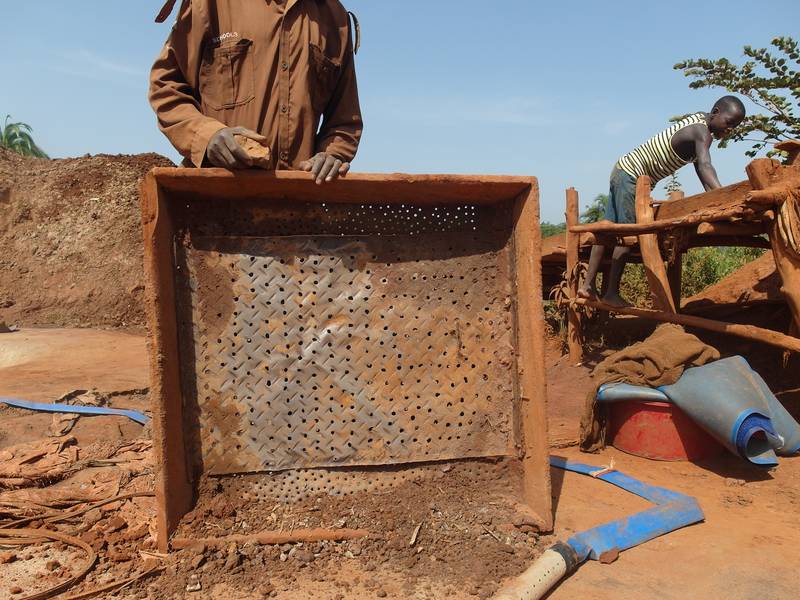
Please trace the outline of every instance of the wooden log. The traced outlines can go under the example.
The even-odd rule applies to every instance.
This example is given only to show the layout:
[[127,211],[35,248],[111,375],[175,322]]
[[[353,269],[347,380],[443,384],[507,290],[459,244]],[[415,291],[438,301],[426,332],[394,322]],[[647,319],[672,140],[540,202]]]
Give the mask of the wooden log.
[[698,224],[696,231],[697,235],[724,236],[738,236],[736,237],[759,235],[766,233],[768,229],[765,225],[757,223],[741,222],[729,223],[707,222]]
[[[681,304],[682,276],[683,252],[677,252],[672,262],[667,265],[667,273],[670,286],[672,293],[673,301],[676,309],[680,309]],[[674,190],[669,193],[669,201],[675,201],[682,200],[685,196],[683,190]]]
[[796,177],[786,177],[790,171],[782,170],[776,172],[777,176],[783,175],[779,182],[764,189],[755,189],[747,195],[747,200],[753,203],[773,205],[780,205],[785,201],[793,189],[800,188],[800,176]]
[[[639,245],[643,264],[653,299],[655,307],[660,310],[675,312],[676,308],[664,262],[660,251],[657,234],[653,233],[639,234]],[[643,176],[637,179],[635,204],[637,224],[649,224],[653,222],[654,216],[653,208],[650,204],[650,177]]]
[[741,206],[735,206],[722,211],[703,211],[676,218],[665,220],[658,220],[647,224],[633,223],[614,223],[606,221],[580,225],[570,228],[574,233],[592,233],[624,235],[637,235],[682,227],[695,226],[703,222],[722,221],[750,217],[757,219],[761,218],[761,213],[751,207]]
[[602,234],[584,233],[580,235],[581,245],[603,245],[609,247],[621,246],[632,247],[638,245],[638,236],[619,236],[611,234],[607,235]]
[[667,264],[667,275],[670,288],[672,295],[673,305],[679,309],[681,302],[682,274],[682,265],[683,253],[677,253],[673,261]]
[[[800,328],[800,261],[793,251],[789,247],[781,234],[779,219],[774,219],[771,223],[771,228],[769,236],[777,271],[782,280],[781,291],[786,299],[793,317],[794,324]],[[759,190],[768,187],[777,180],[785,179],[792,174],[792,169],[782,169],[777,161],[766,159],[755,159],[746,168],[747,175],[754,189]]]
[[675,323],[683,326],[694,327],[720,333],[728,334],[765,343],[773,346],[800,353],[800,339],[796,338],[771,330],[751,325],[734,324],[690,315],[671,313],[664,311],[631,307],[618,307],[596,300],[579,299],[574,302],[600,310],[635,316],[662,322]]
[[[566,269],[569,293],[570,297],[576,297],[579,285],[577,270],[579,261],[580,239],[580,234],[570,232],[569,227],[579,224],[579,199],[577,191],[573,188],[569,188],[566,192],[566,211],[565,218],[567,226],[566,241]],[[570,306],[567,309],[567,340],[570,363],[576,364],[581,362],[583,358],[582,339],[580,315],[574,307]]]
[[655,220],[664,221],[683,217],[687,215],[705,211],[716,212],[724,212],[730,209],[743,206],[747,194],[752,188],[748,180],[705,192],[704,192],[673,201],[667,201],[659,204],[655,212]]
[[230,535],[217,538],[173,538],[170,543],[172,550],[178,550],[203,545],[208,548],[218,549],[227,547],[231,544],[242,545],[246,544],[267,545],[279,545],[289,543],[306,543],[324,541],[340,541],[357,539],[365,537],[370,533],[366,530],[342,529],[318,529],[299,529],[291,531],[266,531],[258,533],[245,535]]

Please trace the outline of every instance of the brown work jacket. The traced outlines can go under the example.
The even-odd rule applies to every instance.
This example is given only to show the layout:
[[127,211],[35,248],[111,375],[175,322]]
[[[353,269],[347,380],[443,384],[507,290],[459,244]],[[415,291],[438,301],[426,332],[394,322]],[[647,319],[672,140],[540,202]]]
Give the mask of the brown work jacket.
[[158,119],[159,127],[179,152],[196,167],[202,166],[209,139],[223,127],[243,126],[268,137],[274,167],[281,169],[297,168],[300,162],[319,152],[326,152],[344,161],[351,161],[355,156],[362,130],[362,119],[359,103],[348,14],[338,0],[183,0],[175,25],[151,72],[149,99]]

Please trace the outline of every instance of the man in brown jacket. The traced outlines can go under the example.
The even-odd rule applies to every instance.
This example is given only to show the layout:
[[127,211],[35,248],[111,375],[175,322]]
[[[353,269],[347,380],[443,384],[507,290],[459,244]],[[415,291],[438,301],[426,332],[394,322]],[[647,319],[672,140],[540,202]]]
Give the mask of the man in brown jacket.
[[[212,165],[231,169],[252,167],[253,161],[234,138],[235,133],[257,141],[270,148],[271,166],[277,169],[298,169],[309,171],[318,184],[347,173],[356,153],[363,126],[358,96],[349,15],[338,0],[183,0],[177,21],[151,71],[149,98],[158,119],[159,127],[185,159],[183,163],[197,167]],[[168,0],[156,21],[167,19],[177,0]]]

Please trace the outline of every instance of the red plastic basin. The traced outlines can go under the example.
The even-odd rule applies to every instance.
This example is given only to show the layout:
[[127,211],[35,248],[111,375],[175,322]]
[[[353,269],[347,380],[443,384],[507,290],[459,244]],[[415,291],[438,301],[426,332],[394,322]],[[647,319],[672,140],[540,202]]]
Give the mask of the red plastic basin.
[[632,400],[609,404],[609,438],[613,447],[630,454],[651,459],[667,461],[693,461],[718,456],[725,448],[700,428],[684,413],[672,404],[661,402]]

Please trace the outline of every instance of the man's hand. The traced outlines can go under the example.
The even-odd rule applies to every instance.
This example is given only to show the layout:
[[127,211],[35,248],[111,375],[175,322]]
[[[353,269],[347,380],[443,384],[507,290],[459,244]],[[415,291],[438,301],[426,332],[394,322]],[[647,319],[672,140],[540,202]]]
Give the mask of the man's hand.
[[319,152],[315,156],[308,160],[304,161],[300,164],[300,169],[307,172],[311,172],[313,178],[317,184],[332,181],[338,177],[346,175],[350,168],[350,163],[341,160],[324,152]]
[[266,137],[243,127],[222,128],[210,138],[206,151],[206,156],[212,165],[229,169],[245,169],[253,166],[253,159],[234,139],[235,135],[243,136],[262,144],[266,143]]

